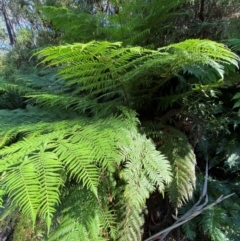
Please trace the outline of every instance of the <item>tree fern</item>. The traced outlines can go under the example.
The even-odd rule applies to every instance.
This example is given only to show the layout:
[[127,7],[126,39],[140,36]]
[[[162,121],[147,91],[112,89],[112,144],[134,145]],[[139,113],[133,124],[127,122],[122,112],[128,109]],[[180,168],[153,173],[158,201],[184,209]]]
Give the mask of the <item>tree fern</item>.
[[[29,60],[29,48],[13,49],[12,55],[7,55],[9,65],[4,71],[5,79],[0,78],[0,197],[4,212],[1,221],[9,214],[9,218],[17,212],[17,218],[13,221],[20,223],[22,217],[30,218],[28,223],[36,226],[44,221],[45,240],[130,240],[137,241],[142,239],[146,200],[153,198],[152,192],[168,195],[163,204],[170,200],[172,205],[166,205],[170,217],[173,205],[176,209],[195,198],[199,191],[199,186],[195,184],[196,178],[195,169],[196,159],[191,142],[195,147],[202,136],[212,142],[217,142],[222,133],[221,128],[230,134],[234,115],[235,119],[236,141],[238,120],[235,110],[221,120],[225,102],[218,99],[214,88],[230,85],[229,78],[222,79],[232,71],[231,78],[235,78],[239,57],[233,53],[224,45],[208,40],[191,39],[181,42],[186,36],[179,36],[180,26],[191,29],[183,18],[178,24],[177,14],[187,16],[177,8],[183,1],[155,0],[151,1],[139,0],[137,1],[111,1],[111,6],[115,5],[116,14],[109,15],[106,9],[97,9],[94,13],[88,8],[69,9],[49,7],[39,9],[47,20],[40,23],[47,26],[48,35],[55,34],[56,39],[51,39],[47,44],[58,43],[57,47],[49,47],[41,50]],[[237,140],[233,149],[202,152],[204,159],[212,154],[210,173],[217,176],[215,168],[217,163],[222,162],[225,173],[230,171],[236,185],[227,184],[228,180],[221,181],[210,178],[209,193],[206,199],[221,201],[220,195],[236,192],[236,196],[210,212],[206,212],[184,228],[189,239],[196,239],[198,235],[216,240],[238,237],[239,211],[238,198],[239,194],[237,176],[238,157]],[[29,67],[35,60],[36,55],[42,60],[36,68]],[[178,43],[156,49],[164,43],[171,43],[176,36]],[[79,42],[83,43],[59,46],[59,43]],[[201,97],[202,95],[215,97],[216,101]],[[201,172],[201,156],[199,160],[199,172]],[[178,130],[166,125],[174,125]],[[200,27],[211,25],[204,23]],[[221,123],[215,126],[213,121]],[[225,144],[220,142],[219,148]],[[204,207],[200,204],[196,209]],[[13,230],[17,239],[17,231]],[[43,65],[45,70],[39,70]],[[76,2],[70,6],[77,6]],[[193,193],[196,185],[198,189]],[[145,47],[132,47],[136,45]]]
[[[51,6],[46,6],[40,8],[43,15],[45,19],[51,21],[51,23],[56,30],[55,32],[59,34],[62,38],[64,40],[68,42],[89,41],[91,40],[94,34],[95,29],[95,37],[99,38],[101,35],[101,29],[103,26],[101,22],[104,19],[98,15],[93,15],[89,13],[85,12],[81,12],[71,11],[65,8],[59,8]],[[82,35],[76,34],[78,33],[80,28],[82,31]]]
[[[147,100],[155,95],[161,86],[175,76],[186,67],[195,66],[200,64],[207,65],[216,71],[223,77],[224,69],[224,64],[237,65],[238,57],[227,49],[224,45],[208,40],[188,40],[181,43],[162,48],[157,51],[153,50],[144,49],[140,47],[122,47],[121,43],[97,42],[93,41],[85,44],[77,44],[47,48],[39,52],[38,56],[43,58],[42,63],[48,62],[48,66],[57,66],[61,64],[59,75],[66,81],[65,85],[69,87],[74,86],[74,97],[81,96],[79,99],[80,107],[77,103],[77,97],[72,104],[74,109],[80,111],[88,109],[93,110],[95,105],[95,112],[101,109],[108,109],[115,105],[127,105],[136,109],[136,103],[143,105]],[[57,96],[52,98],[51,95],[32,95],[31,98],[36,98],[37,102],[47,104],[51,106],[55,99],[58,99],[60,105],[61,101]],[[69,108],[67,99],[63,98],[61,105]]]

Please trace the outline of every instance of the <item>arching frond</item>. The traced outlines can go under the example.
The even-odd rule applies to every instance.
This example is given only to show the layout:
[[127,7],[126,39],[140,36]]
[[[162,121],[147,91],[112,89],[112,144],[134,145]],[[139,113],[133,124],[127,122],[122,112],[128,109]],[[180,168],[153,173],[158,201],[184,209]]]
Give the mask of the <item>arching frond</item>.
[[183,133],[176,129],[172,127],[164,125],[160,123],[152,122],[143,123],[143,129],[146,134],[150,137],[154,139],[156,144],[158,145],[158,149],[166,156],[171,165],[172,171],[172,180],[167,186],[168,197],[172,203],[176,208],[181,206],[184,203],[191,199],[195,187],[196,179],[195,168],[196,162],[196,158],[192,147],[188,142],[187,138]]
[[[165,184],[171,182],[170,166],[166,158],[157,151],[153,143],[143,135],[138,134],[135,113],[124,108],[120,108],[121,114],[117,117],[110,116],[106,119],[74,119],[67,121],[55,121],[45,130],[46,123],[44,123],[36,130],[23,125],[23,130],[28,134],[22,139],[0,150],[1,157],[0,170],[3,174],[2,179],[4,193],[6,193],[12,201],[12,206],[19,206],[23,213],[31,216],[34,221],[37,214],[45,219],[49,230],[52,219],[56,209],[60,202],[59,197],[62,185],[66,182],[76,182],[89,195],[95,195],[95,201],[103,200],[101,196],[106,195],[107,189],[97,200],[99,185],[101,181],[101,172],[115,173],[117,167],[123,166],[121,178],[127,183],[124,194],[130,210],[136,209],[136,218],[142,221],[141,210],[150,193],[157,189],[163,193]],[[90,241],[92,237],[88,230],[94,226],[96,230],[105,230],[106,234],[116,238],[114,216],[108,209],[108,204],[104,201],[105,209],[96,209],[97,213],[89,215],[89,223],[82,224],[78,218],[68,217],[62,223],[59,238],[87,231]],[[138,232],[140,228],[140,223],[134,219],[132,225],[139,223],[135,228],[134,232]],[[142,192],[138,190],[135,182],[139,183]],[[99,234],[95,239],[103,236]],[[126,209],[123,215],[127,216]],[[5,174],[5,170],[11,170]],[[22,179],[19,183],[20,174]],[[136,195],[133,199],[132,193]],[[75,232],[67,233],[71,230]],[[110,227],[111,232],[107,231]],[[86,201],[86,197],[82,201]]]
[[143,212],[146,200],[150,195],[150,194],[156,190],[163,192],[164,190],[164,186],[171,181],[170,166],[164,155],[157,151],[151,141],[144,136],[137,134],[132,136],[131,146],[124,146],[121,151],[125,158],[123,164],[124,168],[119,176],[127,183],[124,192],[124,204],[121,209],[122,213],[119,225],[118,226],[118,240],[131,240],[136,241],[141,240],[141,227],[143,223]]
[[[175,76],[181,71],[199,66],[207,66],[208,70],[204,70],[203,74],[211,68],[223,79],[225,67],[228,65],[238,66],[239,58],[222,44],[207,40],[192,39],[177,44],[173,44],[155,51],[138,47],[122,47],[121,43],[99,42],[93,41],[85,44],[79,43],[71,45],[45,48],[38,53],[38,57],[43,58],[42,63],[48,63],[48,66],[57,66],[61,65],[59,74],[65,81],[65,85],[69,87],[74,85],[74,93],[79,99],[80,106],[72,102],[75,109],[79,110],[89,108],[98,103],[109,103],[109,105],[118,104],[132,106],[132,103],[145,100],[146,96],[149,98],[165,83]],[[52,96],[45,96],[31,95],[42,103],[53,104]],[[65,106],[69,108],[68,102]],[[191,72],[194,76],[195,71]],[[198,77],[199,73],[195,75]],[[144,92],[142,89],[144,85]]]
[[[99,202],[95,195],[94,195],[88,190],[84,188],[79,188],[73,185],[73,186],[63,192],[64,196],[62,203],[58,209],[60,213],[57,213],[56,218],[60,222],[57,226],[55,231],[50,236],[49,241],[58,240],[107,240],[108,234],[107,230],[113,228],[114,228],[112,221],[115,217],[110,212],[104,213],[104,204]],[[108,222],[109,226],[102,226]]]
[[196,159],[193,149],[188,142],[186,136],[182,133],[176,130],[177,129],[170,128],[166,134],[166,131],[163,140],[163,144],[160,149],[167,157],[171,164],[173,173],[173,180],[168,186],[167,190],[169,197],[170,201],[177,207],[181,206],[184,202],[188,201],[192,196],[195,185],[196,179],[195,171]]
[[240,39],[236,38],[232,38],[228,39],[221,41],[230,47],[229,48],[233,51],[236,52],[240,51]]
[[171,168],[170,168],[169,164],[164,155],[155,150],[154,146],[151,141],[146,138],[139,135],[134,135],[132,138],[132,145],[124,147],[122,151],[126,159],[124,163],[125,168],[121,174],[122,178],[127,182],[127,184],[124,195],[131,204],[139,210],[145,204],[145,200],[148,198],[150,193],[157,189],[161,192],[163,192],[165,183],[170,183],[172,179],[170,172]]
[[38,196],[40,191],[40,185],[37,173],[33,164],[29,161],[27,157],[26,157],[22,166],[9,168],[8,172],[2,176],[2,181],[1,183],[7,193],[9,193],[9,198],[17,205],[21,208],[24,213],[32,218],[34,223],[36,218],[37,213],[40,203]]

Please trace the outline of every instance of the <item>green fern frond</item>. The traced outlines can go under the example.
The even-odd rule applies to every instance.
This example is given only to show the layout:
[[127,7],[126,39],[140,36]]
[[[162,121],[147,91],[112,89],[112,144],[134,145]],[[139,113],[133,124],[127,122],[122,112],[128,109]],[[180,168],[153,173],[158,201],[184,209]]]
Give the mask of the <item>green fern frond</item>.
[[152,142],[144,136],[135,133],[131,138],[131,146],[124,146],[120,149],[124,157],[125,157],[123,162],[124,168],[120,174],[120,176],[126,183],[124,194],[125,205],[121,208],[123,209],[120,223],[118,226],[118,233],[117,240],[132,240],[134,241],[141,240],[141,227],[143,223],[143,211],[146,200],[150,195],[150,194],[156,190],[163,193],[165,185],[172,181],[169,163],[163,155],[156,150]]
[[99,240],[107,240],[106,237],[108,237],[108,230],[114,227],[116,223],[111,221],[116,218],[110,212],[104,213],[104,204],[98,201],[95,195],[85,188],[79,188],[79,186],[74,185],[64,189],[63,193],[64,197],[62,200],[62,204],[58,207],[59,212],[55,217],[59,224],[57,225],[56,229],[50,236],[49,241],[58,240]]
[[66,129],[66,122],[60,120],[68,119],[69,122],[73,122],[69,119],[74,119],[75,115],[71,113],[62,113],[56,110],[50,112],[28,105],[25,109],[5,110],[0,110],[0,123],[1,127],[0,132],[0,148],[6,145],[11,143],[11,140],[16,140],[16,138],[21,139],[21,138],[42,133],[47,133],[52,131],[56,126],[56,129]]
[[101,210],[100,211],[99,217],[100,221],[100,228],[103,230],[101,231],[104,237],[110,236],[113,240],[116,240],[117,234],[117,229],[116,218],[117,220],[115,213],[114,215],[112,210],[105,210],[103,209]]
[[117,240],[120,241],[124,241],[128,240],[135,241],[139,241],[143,239],[141,239],[142,234],[141,229],[144,222],[143,213],[142,215],[143,209],[138,209],[129,204],[126,199],[125,204],[121,209],[124,210],[121,212],[125,215],[120,216],[121,220],[118,225],[117,229],[118,231],[117,236]]
[[0,189],[0,208],[3,208],[3,198],[1,198],[5,195],[5,191],[1,188]]
[[59,202],[59,187],[64,184],[60,174],[63,169],[60,161],[55,153],[51,151],[52,147],[52,144],[46,142],[39,146],[39,151],[32,154],[29,158],[29,162],[33,163],[38,173],[38,179],[40,183],[40,188],[41,186],[40,192],[41,196],[39,198],[40,203],[39,208],[39,215],[45,219],[47,224],[48,230],[49,231],[53,214],[55,211],[55,207]]
[[[141,169],[146,168],[144,175],[147,177],[147,182],[151,184],[151,189],[146,191],[152,191],[155,184],[162,191],[164,183],[171,181],[170,174],[169,165],[165,158],[156,151],[153,144],[143,136],[137,135],[137,120],[134,112],[121,108],[122,114],[118,117],[110,117],[107,119],[88,119],[82,118],[64,121],[56,121],[51,123],[51,126],[45,129],[46,123],[42,123],[40,130],[34,130],[23,125],[25,131],[33,133],[1,149],[0,152],[1,157],[0,170],[3,173],[2,178],[3,187],[5,192],[12,201],[11,206],[19,206],[23,213],[32,217],[34,222],[36,214],[45,219],[49,230],[56,207],[59,203],[60,187],[66,182],[75,182],[87,188],[89,193],[93,193],[98,197],[98,187],[101,180],[101,169],[113,174],[116,169],[116,167],[130,158],[141,158],[140,156],[134,157],[130,152],[136,153],[141,150],[142,155],[149,155],[150,158],[143,159]],[[113,218],[107,210],[108,215],[102,215],[103,212],[98,212],[99,220],[105,220],[105,225],[100,229],[112,226],[112,236],[114,236],[114,229]],[[136,135],[137,139],[131,149],[132,135]],[[19,182],[20,176],[22,175],[21,183]],[[146,193],[144,199],[150,194]]]
[[40,203],[38,197],[40,190],[40,185],[35,167],[32,163],[28,163],[28,158],[26,157],[23,164],[18,167],[14,167],[8,170],[6,174],[2,176],[2,184],[6,192],[9,196],[13,203],[15,203],[22,209],[23,213],[31,217],[34,224],[36,217],[37,213]]
[[124,194],[127,199],[134,206],[138,209],[144,206],[146,200],[153,191],[157,189],[162,193],[166,184],[170,183],[172,179],[169,164],[164,155],[163,155],[156,150],[153,144],[150,140],[143,136],[137,135],[132,136],[132,142],[131,146],[123,147],[122,152],[124,154],[125,158],[124,164],[125,168],[122,172],[121,176],[127,183],[127,185]]
[[173,180],[168,186],[167,190],[169,197],[170,201],[172,202],[175,207],[179,207],[185,202],[189,200],[192,196],[195,185],[196,179],[195,172],[196,158],[192,148],[188,142],[186,136],[182,133],[172,128],[167,128],[167,133],[165,130],[164,140],[162,138],[163,144],[160,149],[167,157],[171,164],[173,173]]
[[193,221],[189,222],[187,222],[182,225],[182,227],[184,231],[184,232],[189,240],[193,241],[196,240],[196,235],[197,235],[196,231],[197,229],[197,223]]
[[[183,229],[185,233],[190,240],[196,240],[200,235],[206,237],[210,238],[212,240],[239,240],[231,237],[234,232],[238,237],[237,230],[239,230],[235,227],[240,221],[238,213],[239,211],[238,197],[239,196],[235,195],[230,198],[225,200],[219,205],[205,211],[199,216],[194,219],[183,225]],[[234,192],[233,186],[229,182],[225,182],[214,179],[209,176],[208,185],[208,198],[210,202],[217,199],[222,195],[224,196]],[[185,214],[190,207],[194,204],[201,193],[202,189],[201,183],[205,182],[202,174],[198,174],[197,177],[198,181],[196,187],[193,198],[179,209],[180,214]]]
[[77,110],[82,112],[86,112],[89,108],[93,108],[95,103],[94,104],[94,100],[91,105],[83,99],[78,97],[71,96],[67,94],[65,94],[41,93],[43,94],[29,94],[25,96],[30,99],[28,101],[29,104],[36,103],[39,107],[43,107],[47,106],[52,109],[56,108],[65,110],[69,111],[73,111]]
[[164,51],[171,52],[175,55],[178,55],[178,59],[175,59],[174,64],[171,69],[171,71],[177,72],[185,66],[193,66],[196,64],[203,64],[211,66],[215,70],[217,71],[219,75],[223,78],[224,70],[224,64],[231,64],[238,67],[239,57],[233,53],[228,50],[224,45],[210,40],[202,40],[204,41],[194,39],[190,39],[180,43],[170,45],[159,49],[160,51]]
[[[90,41],[94,35],[98,39],[101,35],[101,22],[103,18],[102,16],[90,14],[83,11],[79,13],[67,10],[66,8],[59,8],[51,6],[40,7],[44,17],[52,23],[53,27],[62,32],[62,39],[68,42]],[[81,29],[81,33],[79,36],[79,29]]]
[[193,92],[189,91],[188,91],[181,93],[177,94],[173,94],[164,96],[165,97],[160,97],[160,100],[158,102],[158,109],[165,110],[167,110],[167,108],[170,108],[176,103],[180,100],[184,98],[186,98]]
[[221,208],[217,207],[214,207],[202,213],[201,225],[203,229],[204,232],[209,234],[211,238],[211,240],[215,241],[219,241],[226,240],[228,239],[221,227],[223,225],[222,220],[224,220],[225,212],[226,211]]
[[64,222],[64,226],[61,227],[61,233],[56,232],[54,236],[50,236],[49,241],[67,241],[72,240],[72,241],[76,240],[83,241],[107,241],[107,239],[103,237],[101,237],[101,233],[100,222],[98,216],[96,216],[90,220],[86,226],[82,226],[81,222],[77,222],[73,219],[69,219],[65,221]]
[[[79,102],[84,103],[85,107],[92,108],[93,104],[102,103],[120,104],[129,106],[140,101],[144,102],[146,96],[151,96],[165,83],[185,69],[199,65],[208,66],[219,74],[223,79],[224,69],[225,65],[231,65],[238,66],[239,57],[233,53],[223,45],[209,40],[187,40],[180,43],[167,46],[156,51],[137,47],[122,47],[121,43],[99,42],[94,41],[84,44],[79,43],[77,44],[47,48],[38,52],[38,56],[43,59],[41,63],[46,63],[50,66],[60,66],[59,74],[65,81],[65,86],[74,86],[74,97],[79,97]],[[51,104],[53,101],[45,99],[45,103]],[[80,104],[79,108],[75,108],[79,110],[84,106]],[[144,85],[144,93],[142,89]]]
[[232,51],[236,52],[240,51],[240,39],[236,38],[232,38],[222,41],[224,43],[229,46],[229,47]]
[[[35,223],[36,213],[38,212],[46,221],[49,230],[50,227],[52,216],[55,211],[55,206],[59,201],[59,187],[63,182],[59,172],[62,170],[61,164],[56,155],[50,151],[51,147],[46,141],[44,144],[39,143],[35,143],[39,148],[35,147],[33,152],[24,152],[20,155],[15,155],[14,163],[9,158],[14,158],[14,154],[7,158],[2,158],[6,162],[1,171],[9,170],[6,174],[2,176],[3,182],[3,186],[8,194],[13,204],[19,206],[24,214],[30,216]],[[20,158],[24,161],[20,162],[18,158]],[[14,166],[19,165],[18,168]],[[18,176],[19,180],[16,182]]]
[[238,92],[233,96],[232,100],[236,101],[235,102],[233,108],[234,109],[235,108],[239,108],[240,106],[240,92]]
[[172,180],[167,186],[167,190],[169,198],[172,203],[175,207],[179,207],[185,202],[191,199],[195,186],[196,181],[195,168],[196,162],[196,158],[193,149],[189,143],[187,137],[183,133],[176,129],[172,127],[164,125],[160,123],[152,122],[143,123],[143,130],[149,137],[153,138],[158,147],[162,154],[166,156],[171,165],[172,171]]
[[[183,74],[189,74],[193,76],[199,80],[201,84],[207,84],[205,85],[212,83],[216,84],[222,80],[219,75],[218,71],[217,71],[210,66],[207,66],[203,64],[198,64],[200,65],[192,66],[185,66],[183,69]],[[224,71],[227,72],[228,66],[225,65],[224,67]],[[218,79],[220,78],[220,80]],[[189,82],[191,82],[190,80]]]
[[79,182],[82,181],[84,185],[85,185],[97,195],[97,188],[98,184],[99,172],[98,168],[92,162],[97,157],[94,152],[91,151],[91,145],[83,141],[79,142],[80,143],[75,142],[71,142],[71,140],[66,140],[62,139],[57,141],[58,147],[57,145],[56,153],[59,157],[68,171],[71,179],[75,179]]
[[[179,13],[179,9],[175,12],[175,8],[185,1],[172,1],[162,0],[159,4],[159,0],[155,0],[150,2],[146,2],[142,0],[137,1],[112,1],[111,4],[115,6],[115,10],[118,9],[117,14],[109,14],[99,9],[92,14],[90,9],[83,11],[78,11],[78,12],[63,8],[49,7],[44,7],[40,8],[44,16],[53,26],[56,30],[61,31],[61,38],[69,43],[78,42],[87,42],[93,39],[98,40],[119,41],[123,41],[125,45],[137,45],[146,44],[151,37],[151,43],[154,41],[152,37],[153,33],[158,35],[158,41],[162,33],[163,35],[172,25],[166,22],[172,19]],[[78,34],[80,28],[82,34]]]

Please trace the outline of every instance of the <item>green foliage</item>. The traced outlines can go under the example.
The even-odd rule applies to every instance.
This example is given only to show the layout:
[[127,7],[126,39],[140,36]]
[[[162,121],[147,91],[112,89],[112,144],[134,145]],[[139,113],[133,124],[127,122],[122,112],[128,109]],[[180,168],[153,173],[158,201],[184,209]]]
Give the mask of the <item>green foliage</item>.
[[225,42],[232,50],[232,51],[236,52],[240,51],[240,39],[236,38],[232,38],[228,39],[222,42]]
[[122,219],[118,225],[118,231],[117,240],[121,241],[128,240],[141,240],[142,232],[142,228],[144,221],[142,212],[144,211],[142,210],[140,210],[135,207],[130,207],[132,206],[128,203],[125,203],[124,207],[124,211],[125,215],[123,217],[119,217]]
[[167,157],[170,162],[172,168],[173,180],[168,184],[166,189],[169,199],[173,206],[173,207],[178,208],[191,199],[195,186],[196,179],[195,172],[196,158],[192,148],[188,141],[187,137],[181,132],[176,129],[169,126],[163,125],[156,123],[149,122],[144,124],[144,130],[148,135],[154,139],[155,143],[158,143],[160,151]]
[[[228,240],[226,239],[235,240],[239,240],[239,231],[235,226],[239,221],[238,215],[235,214],[239,211],[239,204],[235,201],[239,198],[238,194],[230,198],[231,199],[226,199],[223,203],[217,206],[203,212],[200,217],[198,217],[190,222],[183,225],[183,229],[186,234],[190,240],[198,240],[198,237],[203,237],[210,238],[210,240]],[[208,196],[209,200],[213,200],[222,195],[226,195],[232,192],[234,188],[232,184],[226,182],[224,183],[219,181],[215,179],[209,178]],[[189,208],[194,201],[194,196],[192,201],[180,209],[180,214],[184,214]],[[194,195],[199,195],[200,189],[200,184],[195,191]],[[199,182],[203,181],[203,177],[198,175]]]
[[167,132],[168,137],[165,136],[164,138],[162,147],[160,149],[168,158],[172,166],[173,180],[168,186],[167,190],[169,198],[175,207],[179,207],[182,206],[183,202],[186,202],[191,199],[195,185],[196,180],[195,173],[196,158],[192,148],[187,139],[183,134],[173,129],[167,128],[166,134]]
[[61,113],[57,111],[53,113],[54,112],[48,112],[32,106],[27,105],[25,109],[21,109],[9,110],[6,109],[0,110],[1,116],[0,121],[1,125],[0,138],[0,148],[10,144],[15,141],[24,137],[33,135],[37,135],[37,133],[47,133],[51,131],[54,127],[49,124],[58,121],[56,128],[65,128],[66,122],[59,122],[60,120],[69,119],[69,117],[74,117],[74,115]]
[[[17,142],[1,149],[1,186],[11,203],[12,207],[18,206],[24,214],[31,217],[34,223],[36,216],[45,219],[49,232],[53,216],[60,201],[61,188],[65,183],[74,181],[81,187],[85,187],[86,192],[100,198],[97,190],[99,185],[99,179],[101,172],[105,170],[111,173],[115,172],[116,166],[124,165],[122,180],[126,181],[126,185],[124,193],[131,209],[137,208],[141,209],[150,193],[157,188],[163,192],[164,184],[170,182],[170,167],[165,158],[156,151],[152,142],[148,141],[145,137],[136,134],[136,120],[131,113],[124,111],[125,115],[121,117],[108,117],[108,119],[96,120],[78,119],[66,122],[57,120],[51,123],[51,127],[46,128],[47,122],[36,126],[39,130],[33,129],[31,125],[25,125],[14,130],[24,135],[24,140],[20,137]],[[77,224],[71,220],[66,216],[60,228],[69,230],[68,225],[75,229],[77,233],[68,233],[67,236],[72,235],[79,235],[85,233],[90,240],[100,238],[95,232],[100,232],[100,219],[103,226],[103,220],[108,216],[102,216],[103,211],[97,216],[91,215],[87,224],[83,227],[81,223]],[[136,194],[136,187],[132,180],[138,177],[135,175],[139,175],[140,189],[144,195],[139,197],[135,203],[130,194],[133,190]],[[23,120],[27,118],[24,114],[29,114],[25,111],[14,111],[10,114],[21,113],[22,119],[15,119],[15,122]],[[136,162],[140,164],[140,159],[142,162],[138,169],[133,169]],[[12,138],[2,132],[2,138],[6,139]],[[143,176],[142,170],[146,171],[145,176]],[[146,159],[142,159],[142,155],[146,155]],[[61,230],[58,238],[63,235]],[[146,182],[141,182],[143,177]],[[83,201],[87,200],[82,195]],[[7,125],[2,119],[3,125]],[[135,220],[130,225],[134,225]]]
[[[58,8],[51,6],[47,6],[49,7],[44,7],[40,8],[46,18],[50,20],[56,30],[57,33],[60,32],[59,35],[63,35],[63,39],[67,41],[68,43],[82,41],[90,41],[93,37],[94,35],[98,35],[99,30],[100,26],[99,26],[101,23],[98,16],[94,16],[89,13],[83,12],[79,13],[73,12],[70,11],[65,8]],[[81,28],[81,35],[79,35],[79,31]],[[96,34],[94,33],[96,30]]]
[[[197,36],[210,36],[212,40],[218,38],[226,29],[219,30],[227,21],[212,20],[218,11],[212,11],[207,20],[196,24],[192,9],[198,7],[198,1],[178,1],[156,0],[148,2],[142,1],[107,1],[114,9],[114,15],[100,8],[105,3],[93,1],[91,6],[82,1],[77,2],[64,1],[55,5],[72,7],[68,8],[44,7],[38,9],[45,17],[39,23],[38,39],[34,44],[51,45],[40,50],[30,59],[35,50],[29,30],[21,29],[18,43],[6,57],[0,83],[0,198],[4,213],[1,220],[5,224],[16,212],[14,238],[23,232],[24,218],[31,227],[27,238],[46,240],[101,240],[140,241],[146,233],[146,199],[151,200],[153,193],[161,193],[164,201],[170,200],[169,216],[162,218],[170,221],[173,208],[183,214],[199,194],[203,160],[210,159],[209,199],[214,202],[220,195],[235,192],[236,196],[184,225],[184,231],[190,241],[200,237],[215,240],[239,240],[239,189],[239,156],[238,119],[239,95],[237,85],[239,56],[229,50],[238,51],[238,39],[225,41],[230,50],[223,44],[209,40],[193,39]],[[33,229],[41,226],[40,237]],[[214,2],[209,1],[206,9],[207,13]],[[65,45],[51,46],[52,43],[68,43]],[[37,56],[41,61],[35,68]],[[54,5],[53,1],[47,1],[47,5]],[[165,210],[164,202],[159,204]],[[195,23],[197,27],[190,32]],[[197,162],[197,177],[195,172]],[[185,40],[190,35],[191,39]]]
[[[174,44],[156,51],[137,47],[122,47],[121,43],[99,42],[90,42],[86,44],[77,44],[55,47],[46,48],[38,53],[39,57],[44,58],[41,63],[48,63],[48,66],[58,66],[61,62],[61,68],[58,75],[65,80],[65,85],[74,89],[73,93],[75,98],[70,99],[68,95],[63,95],[59,96],[54,94],[38,95],[32,95],[29,97],[35,97],[38,104],[54,106],[60,105],[68,109],[71,108],[78,111],[90,111],[94,113],[101,111],[113,111],[113,106],[125,105],[137,109],[154,98],[157,94],[161,86],[178,74],[181,70],[199,65],[208,66],[218,73],[219,77],[223,77],[224,71],[224,67],[228,64],[232,64],[237,66],[238,56],[232,53],[223,45],[207,40],[188,40],[178,44]],[[82,96],[80,100],[76,96]]]
[[111,229],[110,233],[113,239],[114,238],[116,226],[115,219],[117,218],[110,211],[106,210],[107,201],[102,199],[97,199],[95,195],[91,192],[85,188],[80,188],[76,185],[71,185],[68,189],[64,191],[64,196],[62,200],[62,204],[58,208],[59,211],[55,217],[58,225],[55,228],[55,232],[51,234],[48,240],[77,240],[81,237],[81,240],[107,240],[108,234],[108,229]]
[[148,2],[142,0],[134,1],[117,1],[103,2],[94,2],[91,7],[82,6],[82,7],[78,9],[62,8],[51,6],[41,8],[41,10],[46,19],[51,22],[55,31],[60,35],[62,39],[68,43],[81,42],[88,42],[93,40],[122,41],[124,45],[131,44],[129,45],[159,46],[163,41],[164,33],[168,35],[168,31],[174,29],[174,23],[172,23],[172,19],[176,18],[178,15],[185,14],[184,12],[176,11],[176,8],[186,0],[169,1],[165,0],[156,0]]

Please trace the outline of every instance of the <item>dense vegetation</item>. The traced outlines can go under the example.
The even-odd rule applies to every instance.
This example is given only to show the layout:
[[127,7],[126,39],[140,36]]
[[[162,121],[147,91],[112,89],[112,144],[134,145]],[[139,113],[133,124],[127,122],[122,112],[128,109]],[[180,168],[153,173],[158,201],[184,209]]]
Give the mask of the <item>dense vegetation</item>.
[[114,241],[167,240],[236,241],[240,239],[240,188],[239,170],[240,166],[239,132],[240,96],[239,83],[240,22],[239,18],[240,4],[232,0],[156,0],[100,1],[0,0],[2,18],[1,24],[0,121],[0,240],[27,241],[33,240]]

